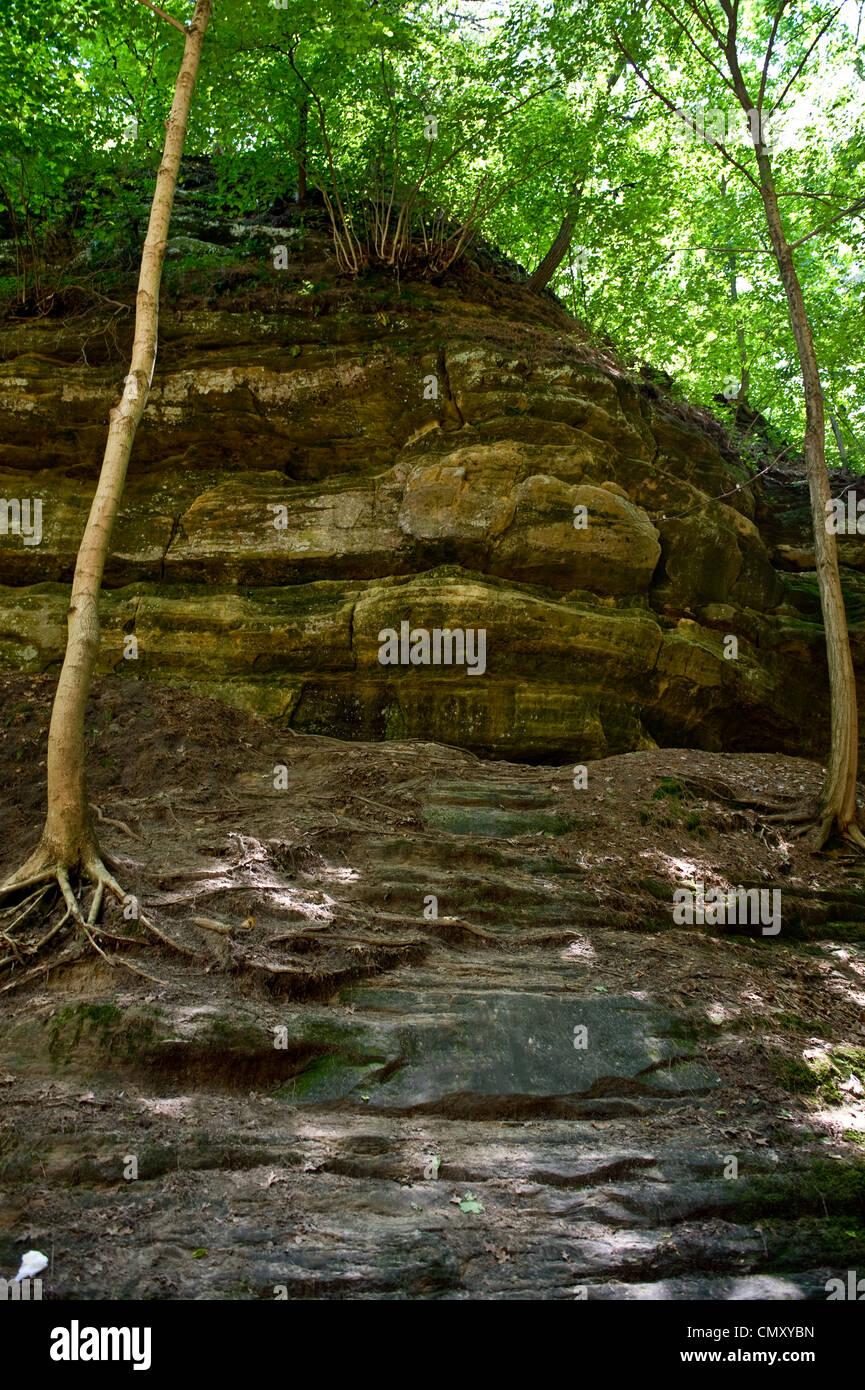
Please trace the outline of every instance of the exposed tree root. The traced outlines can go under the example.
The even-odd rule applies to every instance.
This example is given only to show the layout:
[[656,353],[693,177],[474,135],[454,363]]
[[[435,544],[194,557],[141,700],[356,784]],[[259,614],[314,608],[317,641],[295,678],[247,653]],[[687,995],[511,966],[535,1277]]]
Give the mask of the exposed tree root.
[[788,838],[792,839],[810,836],[812,851],[817,852],[823,850],[831,839],[835,838],[865,853],[865,834],[854,820],[842,830],[838,830],[834,812],[821,812],[816,805],[791,804],[787,810],[779,810],[772,814],[759,816],[764,823],[791,827]]
[[811,833],[813,850],[818,853],[835,836],[865,853],[865,834],[854,821],[842,831],[837,830],[835,812],[822,812],[816,803],[772,801],[756,796],[740,797],[721,779],[689,774],[677,778],[685,788],[695,794],[714,799],[741,810],[752,809],[764,824],[799,828],[791,831],[789,838],[799,838]]
[[[44,963],[29,970],[22,975],[15,975],[11,981],[0,988],[0,994],[5,994],[33,980],[54,970],[73,963],[82,958],[86,953],[86,944],[77,942],[73,947]],[[63,922],[68,921],[68,912],[64,917]]]
[[736,791],[720,778],[689,773],[677,774],[675,779],[688,791],[695,795],[716,800],[736,808],[760,810],[782,810],[783,802],[767,800],[758,796],[741,797]]
[[92,808],[95,811],[98,823],[112,826],[120,830],[128,836],[133,839],[140,842],[142,837],[132,830],[124,821],[106,816],[98,805],[93,805]]
[[852,844],[861,851],[865,852],[865,835],[861,829],[857,824],[851,824],[845,832],[844,837],[845,841]]
[[[86,916],[81,893],[77,896],[71,881],[69,868],[40,847],[0,888],[0,900],[14,898],[18,900],[0,913],[0,941],[8,947],[8,952],[0,958],[0,970],[26,965],[26,958],[38,957],[69,923],[73,926],[78,942],[77,946],[14,978],[0,993],[12,989],[45,972],[70,963],[91,950],[97,954],[112,968],[120,967],[165,988],[166,982],[134,965],[116,952],[109,956],[100,943],[100,939],[130,945],[141,945],[136,939],[107,931],[100,923],[106,892],[120,903],[126,916],[138,923],[161,944],[183,955],[198,958],[198,953],[167,936],[141,911],[134,896],[124,891],[99,854],[92,852],[82,859],[81,880],[92,884],[93,890]],[[40,906],[44,897],[53,888],[58,890],[66,910],[62,917],[37,942],[24,938],[21,927]],[[34,889],[22,900],[19,895],[28,889]]]
[[794,810],[784,811],[773,814],[761,816],[762,820],[769,824],[784,824],[788,825],[805,824],[812,824],[816,822],[816,811],[812,809],[804,809]]
[[39,888],[21,903],[16,905],[22,909],[13,920],[5,924],[5,928],[2,934],[7,941],[14,930],[20,923],[28,917],[48,891],[49,885]]
[[203,917],[194,917],[189,919],[192,925],[223,935],[230,935],[235,932],[236,928],[229,924],[222,923],[214,919]]

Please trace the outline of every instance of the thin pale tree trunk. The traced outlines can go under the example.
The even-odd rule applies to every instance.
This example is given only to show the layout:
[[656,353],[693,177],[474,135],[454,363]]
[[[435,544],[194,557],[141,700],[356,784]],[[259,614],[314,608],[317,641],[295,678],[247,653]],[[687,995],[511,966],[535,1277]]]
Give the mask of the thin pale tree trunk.
[[847,442],[845,446],[846,458],[850,460],[851,449],[848,445],[852,445],[852,466],[856,467],[856,462],[862,453],[861,445],[848,414],[839,395],[834,372],[830,369],[829,374],[833,392],[832,401],[834,414],[830,410],[830,419],[834,422],[836,415],[840,429],[843,426],[847,433]]
[[832,428],[841,461],[843,467],[847,468],[849,465],[849,457],[837,417],[831,408],[826,408]]
[[[803,446],[815,541],[815,560],[825,632],[830,691],[830,717],[831,737],[828,765],[817,807],[817,847],[822,847],[834,832],[865,849],[865,837],[857,823],[856,788],[858,765],[858,725],[856,684],[840,578],[836,537],[826,526],[830,487],[825,457],[825,423],[823,398],[813,337],[804,298],[781,217],[771,160],[765,142],[763,100],[775,35],[774,26],[767,51],[758,101],[752,101],[739,64],[737,45],[739,0],[719,0],[727,22],[724,34],[696,0],[687,0],[686,7],[718,46],[728,65],[734,92],[751,125],[758,176],[753,182],[759,187],[773,251],[783,285],[802,376],[806,407],[806,428]],[[652,92],[672,110],[678,110],[646,77],[615,31],[617,47]],[[704,61],[720,72],[678,16],[664,7]],[[726,156],[740,171],[743,166]],[[776,25],[783,9],[776,10]],[[758,115],[756,131],[752,117]]]
[[133,441],[147,401],[157,355],[159,294],[168,230],[194,86],[213,0],[197,0],[192,19],[186,31],[184,52],[175,88],[140,267],[132,357],[121,400],[110,412],[108,436],[101,470],[76,562],[69,609],[67,646],[52,709],[47,750],[47,816],[39,848],[5,887],[31,879],[41,866],[58,866],[68,871],[82,868],[92,875],[100,860],[86,789],[84,728],[86,708],[99,649],[100,633],[98,606],[103,572],[122,495]]
[[802,375],[806,406],[806,427],[803,446],[813,522],[816,568],[825,632],[830,689],[831,743],[827,772],[820,796],[818,841],[821,846],[835,832],[864,845],[865,840],[856,823],[856,786],[858,766],[858,725],[856,684],[840,578],[836,537],[826,527],[827,505],[832,495],[825,457],[825,424],[823,396],[811,328],[802,291],[781,218],[771,162],[764,145],[754,146],[770,238],[785,292]]
[[[737,419],[743,409],[747,411],[749,407],[749,400],[750,374],[748,366],[747,347],[743,322],[739,320],[736,330],[737,343],[739,354],[740,382],[736,400],[736,413]],[[736,306],[739,302],[739,296],[737,286],[738,273],[736,256],[735,252],[730,252],[728,261],[729,271],[729,285],[731,302]]]

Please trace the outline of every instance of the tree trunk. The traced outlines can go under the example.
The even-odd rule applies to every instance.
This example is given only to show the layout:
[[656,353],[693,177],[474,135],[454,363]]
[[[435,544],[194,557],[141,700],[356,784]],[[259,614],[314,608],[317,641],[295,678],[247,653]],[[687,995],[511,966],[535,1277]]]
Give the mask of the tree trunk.
[[[736,399],[736,417],[737,423],[743,412],[750,410],[749,403],[750,374],[748,366],[747,347],[743,322],[739,320],[736,329],[736,333],[739,356],[740,383]],[[729,286],[731,302],[736,306],[739,301],[737,286],[738,272],[735,252],[730,252],[728,261],[729,273]]]
[[198,0],[186,35],[184,53],[178,76],[141,259],[131,364],[121,399],[110,412],[108,436],[101,471],[76,562],[69,609],[67,647],[52,709],[47,750],[47,817],[38,856],[75,870],[99,857],[86,788],[84,728],[86,707],[99,648],[100,631],[98,604],[103,571],[122,494],[133,441],[146,404],[156,362],[159,293],[170,218],[194,85],[213,0]]
[[857,467],[862,454],[862,448],[852,423],[839,395],[834,373],[830,367],[829,373],[833,392],[833,403],[834,415],[830,414],[830,419],[834,420],[834,416],[838,417],[839,426],[846,430],[848,443],[852,446],[852,450],[848,447],[846,451],[849,460],[852,451],[851,467]]
[[827,411],[832,428],[839,454],[840,459],[843,467],[849,467],[849,456],[843,438],[838,420],[830,406]]
[[831,743],[828,767],[820,797],[819,844],[824,844],[833,831],[857,839],[861,836],[856,825],[856,784],[858,764],[857,693],[839,571],[836,536],[826,528],[827,507],[831,494],[825,458],[825,423],[823,397],[813,339],[802,290],[782,224],[770,158],[764,146],[755,145],[762,197],[772,246],[785,292],[802,375],[806,406],[806,428],[803,447],[813,520],[816,566],[826,640],[830,688]]
[[570,245],[576,221],[578,209],[578,197],[565,215],[554,240],[548,251],[528,280],[528,289],[538,292],[547,285],[559,267]]
[[299,109],[297,207],[302,209],[306,206],[307,186],[307,156],[308,134],[308,116],[309,106],[308,101],[303,101]]

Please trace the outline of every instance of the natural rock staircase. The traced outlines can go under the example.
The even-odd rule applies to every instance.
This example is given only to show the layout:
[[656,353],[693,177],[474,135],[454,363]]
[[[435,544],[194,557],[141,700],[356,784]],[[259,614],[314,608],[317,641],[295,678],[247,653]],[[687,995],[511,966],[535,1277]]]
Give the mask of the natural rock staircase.
[[[789,870],[792,931],[773,943],[669,928],[669,903],[635,889],[641,854],[660,853],[671,832],[651,817],[672,814],[649,792],[683,755],[648,753],[591,765],[590,791],[572,790],[567,770],[488,764],[457,750],[429,744],[341,745],[330,739],[291,739],[255,725],[260,742],[234,764],[237,727],[196,764],[194,737],[183,735],[186,782],[173,786],[161,763],[172,696],[156,704],[149,762],[163,798],[199,826],[193,869],[179,858],[177,829],[158,795],[118,804],[142,834],[143,846],[113,845],[169,935],[206,953],[206,968],[141,951],[128,957],[167,981],[163,990],[89,960],[41,981],[5,1003],[0,1055],[6,1117],[0,1130],[0,1267],[13,1266],[21,1241],[55,1255],[48,1293],[67,1298],[824,1298],[826,1280],[855,1265],[865,1179],[855,1146],[772,1083],[765,1048],[793,1057],[808,1041],[779,1033],[767,986],[784,991],[785,1008],[839,1009],[848,1040],[863,1039],[854,968],[837,939],[862,939],[860,891],[796,886],[796,864]],[[280,801],[269,771],[277,761],[289,766],[294,796]],[[718,860],[717,841],[679,839],[680,851]],[[234,924],[227,938],[193,925],[208,912]],[[688,772],[718,775],[718,759],[689,753]],[[620,782],[645,762],[645,795]],[[732,781],[747,760],[727,759],[723,775]],[[255,930],[238,925],[253,910]]]

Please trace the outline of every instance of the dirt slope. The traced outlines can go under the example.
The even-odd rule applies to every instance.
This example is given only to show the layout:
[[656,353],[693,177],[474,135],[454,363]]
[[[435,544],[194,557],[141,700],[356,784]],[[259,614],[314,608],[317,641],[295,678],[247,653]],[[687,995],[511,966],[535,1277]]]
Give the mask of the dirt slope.
[[[656,750],[589,763],[587,787],[574,789],[572,769],[485,762],[457,749],[426,743],[349,744],[288,734],[237,711],[157,687],[108,679],[98,685],[89,713],[93,798],[123,880],[180,950],[149,946],[117,911],[106,923],[105,960],[61,935],[53,965],[0,994],[0,1272],[11,1272],[22,1249],[54,1251],[46,1287],[57,1298],[514,1298],[635,1297],[824,1297],[825,1280],[855,1266],[863,1237],[865,914],[861,866],[840,856],[814,860],[751,805],[817,787],[820,768],[801,759]],[[1,872],[15,866],[39,829],[50,679],[11,677],[3,684]],[[672,890],[696,882],[781,889],[782,931],[672,925]],[[30,961],[0,981],[21,982]]]

